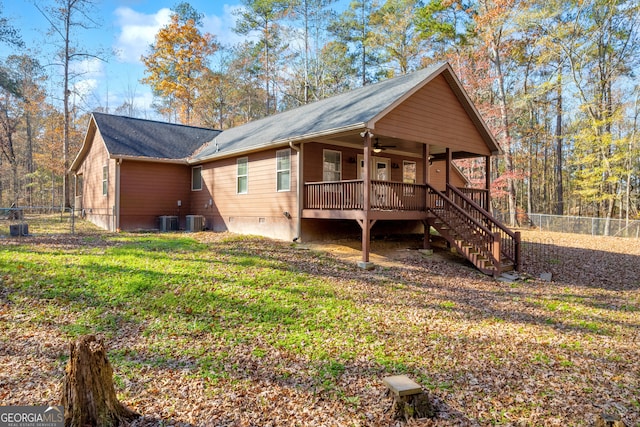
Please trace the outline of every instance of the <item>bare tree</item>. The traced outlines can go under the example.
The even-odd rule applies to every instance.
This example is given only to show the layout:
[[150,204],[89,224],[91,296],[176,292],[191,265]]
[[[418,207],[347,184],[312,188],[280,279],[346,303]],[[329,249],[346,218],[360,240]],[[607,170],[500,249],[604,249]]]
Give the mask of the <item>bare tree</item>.
[[70,97],[72,93],[70,85],[75,76],[72,72],[71,65],[74,61],[91,58],[103,60],[99,53],[91,53],[83,50],[75,41],[75,29],[85,30],[99,28],[99,25],[92,15],[95,11],[95,3],[91,0],[55,0],[54,5],[43,8],[36,4],[35,6],[50,24],[50,34],[57,37],[59,42],[57,53],[59,62],[55,64],[63,67],[63,106],[64,110],[63,143],[64,181],[63,188],[63,207],[70,207],[71,181],[68,175],[70,163],[69,143],[70,111]]

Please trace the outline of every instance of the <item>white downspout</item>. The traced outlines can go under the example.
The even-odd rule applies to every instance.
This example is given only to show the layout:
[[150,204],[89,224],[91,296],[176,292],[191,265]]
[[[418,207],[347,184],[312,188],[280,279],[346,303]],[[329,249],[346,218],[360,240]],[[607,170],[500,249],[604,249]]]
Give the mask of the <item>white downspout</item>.
[[293,240],[297,242],[301,242],[301,222],[303,203],[302,205],[303,195],[303,187],[302,183],[303,177],[303,144],[301,143],[299,148],[295,146],[292,141],[289,141],[289,147],[294,150],[297,154],[297,171],[296,194],[296,208],[297,212],[296,225],[296,235]]

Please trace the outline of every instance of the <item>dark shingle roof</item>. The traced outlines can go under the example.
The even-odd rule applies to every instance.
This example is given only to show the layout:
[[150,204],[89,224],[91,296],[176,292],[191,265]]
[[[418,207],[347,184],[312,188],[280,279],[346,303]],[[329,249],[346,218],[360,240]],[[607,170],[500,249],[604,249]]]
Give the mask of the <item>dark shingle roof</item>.
[[199,147],[215,138],[221,131],[175,124],[154,121],[107,114],[94,112],[93,116],[96,122],[98,130],[104,141],[108,151],[112,157],[124,156],[129,157],[138,157],[156,159],[169,159],[173,160],[189,158]]
[[193,161],[204,160],[219,155],[262,147],[278,141],[282,142],[288,139],[317,135],[330,131],[337,131],[366,124],[442,67],[442,63],[412,73],[359,88],[345,93],[255,121],[224,131],[194,156]]
[[[240,153],[295,141],[308,140],[326,135],[357,130],[369,126],[375,130],[375,122],[405,99],[440,73],[444,74],[452,89],[474,123],[492,152],[499,153],[497,144],[448,64],[440,63],[413,73],[390,79],[255,121],[225,131],[221,131],[99,113],[92,113],[97,126],[111,157],[133,157],[163,160],[181,160],[198,163],[220,156],[236,155]],[[76,170],[84,154],[82,150],[72,165],[72,170]]]

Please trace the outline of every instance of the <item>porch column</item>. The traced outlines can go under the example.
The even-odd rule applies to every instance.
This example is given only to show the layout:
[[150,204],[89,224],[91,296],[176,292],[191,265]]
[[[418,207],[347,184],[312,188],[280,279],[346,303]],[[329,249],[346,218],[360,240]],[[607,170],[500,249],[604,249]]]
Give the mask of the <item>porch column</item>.
[[424,144],[423,149],[423,171],[422,169],[423,177],[423,184],[428,184],[429,182],[429,170],[430,162],[429,164],[430,158],[429,160],[430,153],[429,155],[430,149],[429,144]]
[[[429,144],[424,144],[423,149],[423,165],[422,163],[423,184],[429,184],[430,157],[430,149]],[[426,221],[422,221],[424,229],[423,236],[423,249],[430,249],[430,223],[427,219]],[[425,189],[425,193],[426,201],[425,206],[429,209],[430,207],[428,203],[429,201],[429,191]]]
[[365,130],[361,135],[364,139],[364,145],[363,152],[364,162],[362,174],[363,182],[363,218],[360,224],[362,231],[362,260],[359,264],[359,266],[366,269],[371,268],[369,261],[370,243],[370,234],[371,222],[369,218],[370,214],[371,178],[370,180],[371,145],[372,137],[373,136],[369,130]]
[[446,148],[446,184],[449,185],[451,184],[451,171],[452,153],[450,148]]
[[485,171],[486,175],[485,180],[485,189],[487,190],[486,195],[485,203],[486,203],[485,209],[489,212],[491,211],[490,206],[491,206],[490,201],[490,196],[491,174],[491,157],[489,156],[485,156]]

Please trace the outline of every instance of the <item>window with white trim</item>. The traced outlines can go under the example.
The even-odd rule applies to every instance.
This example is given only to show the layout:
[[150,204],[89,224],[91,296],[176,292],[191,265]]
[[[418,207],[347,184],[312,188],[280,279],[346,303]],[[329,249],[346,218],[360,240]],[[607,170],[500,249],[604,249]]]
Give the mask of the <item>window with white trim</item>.
[[404,160],[403,163],[403,182],[408,183],[415,184],[417,179],[416,168],[416,162],[412,161],[408,161]]
[[[409,184],[415,184],[417,179],[417,175],[416,162],[404,160],[403,163],[403,182]],[[403,187],[403,194],[406,196],[415,196],[415,186],[411,185],[411,186],[408,185]]]
[[103,197],[108,195],[108,165],[104,165],[103,168],[102,188]]
[[201,191],[202,189],[202,166],[196,166],[192,168],[192,185],[191,190],[194,191]]
[[277,190],[278,192],[285,191],[290,191],[290,174],[291,170],[290,153],[290,149],[285,149],[276,151],[276,170]]
[[245,157],[237,159],[237,194],[244,194],[248,193],[248,157]]
[[341,181],[341,171],[342,167],[341,152],[332,150],[323,150],[323,181]]

